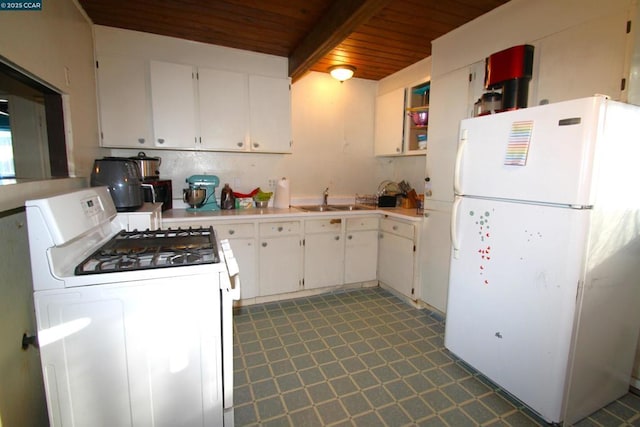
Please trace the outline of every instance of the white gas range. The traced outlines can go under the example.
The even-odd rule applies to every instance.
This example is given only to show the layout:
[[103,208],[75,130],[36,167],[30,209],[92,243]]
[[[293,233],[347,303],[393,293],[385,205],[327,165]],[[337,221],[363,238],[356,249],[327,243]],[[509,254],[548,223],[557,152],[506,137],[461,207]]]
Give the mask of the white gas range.
[[217,242],[213,229],[166,230],[130,232],[120,230],[115,207],[106,187],[95,187],[53,197],[25,202],[26,206],[38,335],[51,426],[233,426],[233,380],[232,303],[240,294],[237,264],[227,241]]

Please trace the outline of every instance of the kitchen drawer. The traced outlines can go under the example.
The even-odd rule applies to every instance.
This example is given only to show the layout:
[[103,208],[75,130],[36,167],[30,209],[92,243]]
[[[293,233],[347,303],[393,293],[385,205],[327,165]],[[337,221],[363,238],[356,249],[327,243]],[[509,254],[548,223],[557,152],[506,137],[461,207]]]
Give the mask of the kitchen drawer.
[[249,238],[254,237],[255,233],[255,228],[253,223],[244,223],[222,224],[215,224],[214,222],[213,226],[219,239],[232,238]]
[[414,238],[414,224],[399,221],[387,218],[382,218],[380,224],[380,230],[413,240]]
[[342,229],[342,225],[343,219],[339,217],[332,217],[323,219],[309,220],[305,221],[305,233],[315,233],[332,232],[336,232],[340,233]]
[[348,218],[346,223],[346,227],[347,231],[373,230],[377,230],[379,226],[379,220],[377,216],[373,217],[364,217]]
[[286,221],[282,222],[272,222],[260,223],[259,227],[260,233],[260,237],[272,237],[276,236],[289,235],[300,234],[301,228],[300,221]]

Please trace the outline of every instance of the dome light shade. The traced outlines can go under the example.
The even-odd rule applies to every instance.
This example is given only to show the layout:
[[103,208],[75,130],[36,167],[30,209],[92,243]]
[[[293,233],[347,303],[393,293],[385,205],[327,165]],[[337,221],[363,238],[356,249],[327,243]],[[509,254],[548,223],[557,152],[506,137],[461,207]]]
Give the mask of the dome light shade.
[[332,77],[342,82],[351,78],[352,78],[356,69],[355,67],[348,65],[336,65],[329,68],[329,72]]

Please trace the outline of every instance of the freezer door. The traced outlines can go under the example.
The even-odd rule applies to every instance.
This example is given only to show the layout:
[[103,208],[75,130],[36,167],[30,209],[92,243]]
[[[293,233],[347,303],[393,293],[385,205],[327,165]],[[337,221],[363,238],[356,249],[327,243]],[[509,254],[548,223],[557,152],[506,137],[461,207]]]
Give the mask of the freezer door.
[[460,127],[460,137],[456,162],[454,185],[456,194],[570,205],[593,205],[592,182],[595,143],[602,131],[601,116],[607,102],[602,96],[581,99],[462,120]]
[[564,387],[572,333],[578,285],[581,277],[583,237],[589,215],[589,211],[464,198],[456,199],[453,218],[453,244],[445,336],[445,347],[528,405],[550,422],[560,421]]

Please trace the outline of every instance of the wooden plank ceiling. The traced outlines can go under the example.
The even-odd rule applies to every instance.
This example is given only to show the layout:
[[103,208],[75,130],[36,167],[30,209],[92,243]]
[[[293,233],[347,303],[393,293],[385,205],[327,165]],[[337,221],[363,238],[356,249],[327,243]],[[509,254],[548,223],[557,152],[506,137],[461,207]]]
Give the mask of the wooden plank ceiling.
[[503,4],[509,0],[258,0],[129,0],[125,2],[114,2],[110,0],[78,0],[94,24],[146,32],[285,57],[289,58],[289,74],[294,81],[309,71],[326,72],[331,65],[348,64],[356,67],[355,77],[374,80],[379,80],[431,55],[432,40]]

